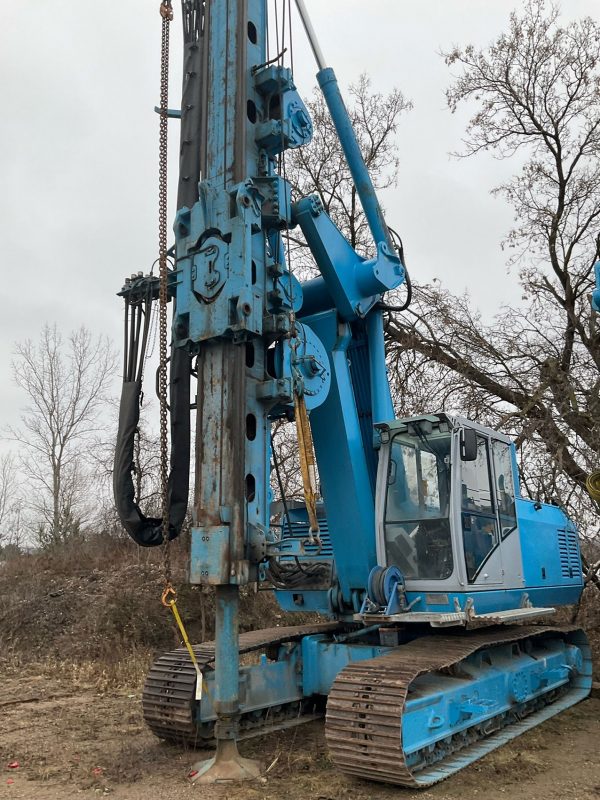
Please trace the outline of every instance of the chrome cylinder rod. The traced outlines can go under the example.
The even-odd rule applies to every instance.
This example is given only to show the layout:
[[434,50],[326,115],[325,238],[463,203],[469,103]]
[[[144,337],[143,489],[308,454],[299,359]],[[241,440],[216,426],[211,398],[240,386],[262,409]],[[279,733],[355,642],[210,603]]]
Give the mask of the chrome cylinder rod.
[[295,0],[298,12],[300,17],[316,61],[318,66],[319,70],[323,70],[326,66],[326,62],[318,41],[304,2],[304,0]]

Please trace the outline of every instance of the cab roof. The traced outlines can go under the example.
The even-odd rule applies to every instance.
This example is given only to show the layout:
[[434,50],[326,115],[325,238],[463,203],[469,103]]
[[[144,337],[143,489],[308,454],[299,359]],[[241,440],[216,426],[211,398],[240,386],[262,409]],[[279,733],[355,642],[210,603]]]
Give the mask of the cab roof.
[[512,443],[512,439],[508,436],[459,415],[451,415],[444,412],[440,412],[433,414],[426,414],[402,418],[389,422],[375,424],[375,428],[381,432],[398,433],[406,432],[412,423],[415,427],[420,425],[431,426],[431,431],[441,431],[448,425],[448,430],[453,431],[462,428],[471,428],[483,435],[507,443]]

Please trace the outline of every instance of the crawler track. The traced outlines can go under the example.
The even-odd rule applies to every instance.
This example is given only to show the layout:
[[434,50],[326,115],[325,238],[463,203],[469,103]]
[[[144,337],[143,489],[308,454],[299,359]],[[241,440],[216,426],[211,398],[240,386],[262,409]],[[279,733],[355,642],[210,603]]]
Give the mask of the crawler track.
[[[339,769],[353,776],[411,787],[424,787],[441,780],[530,728],[586,697],[591,687],[591,667],[587,641],[582,631],[569,627],[518,626],[456,635],[438,634],[418,639],[385,656],[351,663],[340,672],[333,684],[327,701],[326,736],[332,760]],[[527,642],[558,635],[577,645],[584,654],[584,667],[569,683],[531,700],[516,704],[511,710],[443,737],[435,746],[405,755],[402,739],[402,715],[416,679],[427,674],[461,675],[461,662],[478,651],[515,642],[527,647]],[[198,723],[195,695],[196,674],[185,647],[160,656],[150,670],[143,690],[143,714],[148,727],[160,738],[191,746],[204,746],[213,739],[213,722]],[[239,739],[260,735],[314,718],[307,710],[302,700],[287,705],[241,714]],[[296,641],[307,635],[333,632],[342,628],[337,622],[251,631],[240,636],[240,653],[245,654]],[[214,663],[215,651],[213,641],[193,647],[201,668],[209,671]]]
[[[163,739],[192,746],[203,744],[212,739],[212,722],[199,727],[194,715],[196,673],[186,648],[179,648],[158,658],[147,676],[142,696],[143,718],[154,734]],[[281,627],[248,632],[240,635],[240,655],[298,640],[307,635],[333,632],[341,627],[338,622],[321,624]],[[286,727],[304,711],[297,703],[292,707],[279,709],[275,712],[265,713],[262,717],[254,715],[241,718],[240,725],[242,738],[268,730]],[[193,648],[201,669],[205,670],[213,664],[215,655],[215,642],[208,642]]]
[[[327,703],[326,736],[332,760],[343,772],[363,778],[410,787],[423,787],[439,781],[529,728],[587,696],[591,682],[589,648],[582,632],[573,628],[518,627],[456,636],[439,635],[422,638],[401,647],[392,654],[351,664],[342,670],[334,682]],[[584,653],[584,671],[566,686],[528,702],[521,703],[508,713],[499,714],[486,722],[445,737],[437,744],[421,753],[412,754],[409,765],[402,743],[402,715],[406,699],[416,678],[424,674],[457,670],[461,661],[481,649],[526,640],[534,640],[549,634],[562,636],[579,645]]]

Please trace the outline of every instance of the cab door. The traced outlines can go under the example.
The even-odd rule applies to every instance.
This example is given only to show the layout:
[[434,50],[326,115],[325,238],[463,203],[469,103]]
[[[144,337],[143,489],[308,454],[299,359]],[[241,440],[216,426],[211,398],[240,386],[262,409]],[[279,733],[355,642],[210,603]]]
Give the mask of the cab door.
[[494,496],[500,534],[500,548],[502,556],[504,575],[504,583],[507,588],[520,588],[524,585],[523,574],[520,535],[516,513],[515,496],[517,492],[517,468],[514,444],[496,439],[491,439],[491,455]]
[[461,491],[460,516],[466,577],[469,585],[486,586],[495,587],[504,583],[504,573],[502,556],[501,537],[493,487],[493,472],[490,441],[487,436],[477,433],[477,458],[472,461],[461,461]]

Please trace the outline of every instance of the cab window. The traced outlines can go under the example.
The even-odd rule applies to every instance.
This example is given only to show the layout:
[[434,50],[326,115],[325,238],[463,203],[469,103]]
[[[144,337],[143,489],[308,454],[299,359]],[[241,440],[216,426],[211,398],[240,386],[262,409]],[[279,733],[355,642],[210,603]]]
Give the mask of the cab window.
[[419,437],[406,434],[406,438],[394,437],[391,449],[385,517],[385,542],[387,563],[397,565],[406,578],[442,580],[450,577],[453,571],[453,563],[449,516],[450,476],[450,436],[427,437],[423,434]]
[[501,535],[503,539],[516,528],[516,516],[512,457],[510,446],[503,442],[493,440],[492,445],[493,464],[494,468],[496,500],[500,525]]

